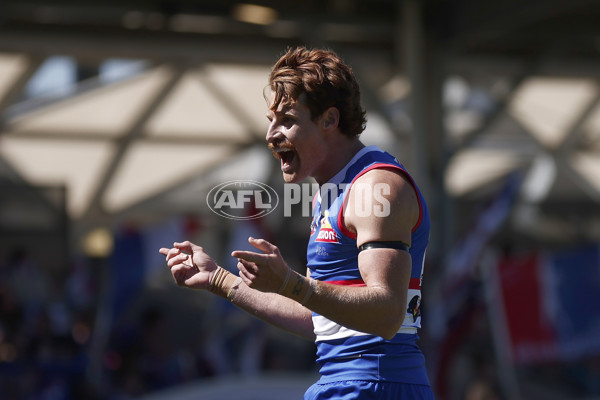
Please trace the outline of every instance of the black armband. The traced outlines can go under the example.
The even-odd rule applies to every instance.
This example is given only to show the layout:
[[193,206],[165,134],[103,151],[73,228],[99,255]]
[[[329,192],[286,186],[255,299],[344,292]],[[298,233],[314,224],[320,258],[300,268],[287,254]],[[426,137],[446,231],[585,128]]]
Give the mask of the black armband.
[[408,252],[410,248],[408,245],[400,241],[372,241],[374,242],[369,242],[362,244],[359,248],[359,252],[370,249],[379,248],[386,248],[402,250]]

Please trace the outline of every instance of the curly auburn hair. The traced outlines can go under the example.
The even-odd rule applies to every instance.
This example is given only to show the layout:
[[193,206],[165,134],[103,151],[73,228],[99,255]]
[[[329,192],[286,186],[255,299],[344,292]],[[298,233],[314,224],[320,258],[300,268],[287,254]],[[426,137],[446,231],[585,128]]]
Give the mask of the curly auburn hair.
[[282,104],[286,106],[298,100],[301,94],[306,93],[306,104],[310,111],[312,120],[317,118],[330,107],[336,107],[340,114],[339,128],[342,133],[351,137],[357,137],[365,130],[366,121],[365,112],[360,103],[360,88],[351,68],[343,62],[339,56],[332,51],[316,49],[310,50],[304,47],[298,47],[294,49],[289,48],[273,67],[269,79],[269,85],[274,94],[273,102],[269,108],[274,111]]

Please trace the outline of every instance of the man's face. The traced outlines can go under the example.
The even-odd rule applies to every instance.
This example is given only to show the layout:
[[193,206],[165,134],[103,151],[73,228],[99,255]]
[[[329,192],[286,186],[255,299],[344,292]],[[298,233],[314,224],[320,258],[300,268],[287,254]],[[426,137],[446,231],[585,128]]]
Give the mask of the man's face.
[[[325,159],[326,144],[317,120],[313,121],[308,107],[304,103],[303,95],[297,101],[288,106],[280,105],[275,112],[269,109],[267,116],[270,122],[266,137],[269,147],[276,158],[280,160],[284,180],[288,183],[298,182],[310,176],[314,176]],[[273,95],[270,100],[272,103]]]

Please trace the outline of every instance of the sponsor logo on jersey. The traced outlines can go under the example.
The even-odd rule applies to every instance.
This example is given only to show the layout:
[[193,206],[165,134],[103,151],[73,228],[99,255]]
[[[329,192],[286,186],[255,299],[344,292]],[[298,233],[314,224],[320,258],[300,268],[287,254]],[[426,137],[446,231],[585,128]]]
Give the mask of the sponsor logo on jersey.
[[332,227],[329,221],[328,214],[326,210],[320,221],[320,226],[315,242],[339,243],[336,231]]

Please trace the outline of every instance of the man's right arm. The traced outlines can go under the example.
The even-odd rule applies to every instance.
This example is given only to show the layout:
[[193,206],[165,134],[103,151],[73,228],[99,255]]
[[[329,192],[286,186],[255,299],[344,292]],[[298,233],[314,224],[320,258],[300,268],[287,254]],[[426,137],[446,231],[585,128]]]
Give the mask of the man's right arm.
[[230,301],[239,308],[281,329],[292,333],[309,340],[315,340],[312,319],[312,312],[307,308],[295,301],[275,293],[264,292],[248,287],[242,282],[239,287],[235,292]]
[[281,329],[310,340],[314,340],[314,336],[311,311],[297,302],[273,292],[263,292],[249,287],[245,284],[235,275],[219,267],[201,247],[187,241],[180,243],[174,243],[173,249],[162,248],[158,251],[166,256],[167,264],[176,283],[180,286],[196,289],[207,290],[230,301],[239,308],[260,319]]

